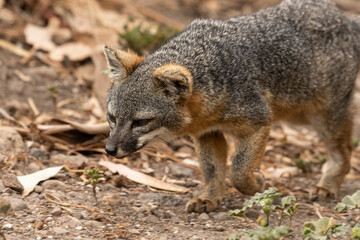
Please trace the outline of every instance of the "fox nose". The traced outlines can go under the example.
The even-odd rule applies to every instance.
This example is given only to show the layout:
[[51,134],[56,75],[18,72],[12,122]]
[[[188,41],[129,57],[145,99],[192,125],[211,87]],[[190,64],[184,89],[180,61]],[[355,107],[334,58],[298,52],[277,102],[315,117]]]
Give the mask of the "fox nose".
[[115,156],[117,153],[117,146],[111,145],[106,145],[105,150],[108,155]]

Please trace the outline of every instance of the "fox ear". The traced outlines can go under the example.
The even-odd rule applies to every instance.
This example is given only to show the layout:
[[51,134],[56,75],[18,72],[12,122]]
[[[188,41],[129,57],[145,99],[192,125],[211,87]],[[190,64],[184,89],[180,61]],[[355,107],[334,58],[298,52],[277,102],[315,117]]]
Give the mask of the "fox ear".
[[155,86],[159,88],[164,90],[167,95],[172,95],[187,96],[192,94],[193,78],[189,70],[185,67],[179,64],[172,63],[168,63],[156,69],[153,73],[153,79]]
[[111,48],[107,46],[104,46],[104,53],[106,58],[109,71],[110,71],[109,76],[112,80],[112,84],[115,81],[120,81],[124,79],[129,75],[135,71],[135,70],[138,66],[144,59],[144,57],[140,57],[134,53],[133,53],[129,51],[128,52]]

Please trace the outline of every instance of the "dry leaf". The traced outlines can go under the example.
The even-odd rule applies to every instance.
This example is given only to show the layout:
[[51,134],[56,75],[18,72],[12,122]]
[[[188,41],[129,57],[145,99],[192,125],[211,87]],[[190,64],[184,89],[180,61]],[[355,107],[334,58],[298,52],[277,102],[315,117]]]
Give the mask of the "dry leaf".
[[36,185],[40,182],[48,179],[56,175],[63,167],[64,166],[59,166],[57,167],[53,167],[41,170],[34,173],[23,176],[19,176],[17,177],[20,182],[24,188],[24,190],[22,194],[23,197],[28,195],[31,191],[32,192]]
[[112,171],[113,172],[118,172],[119,174],[124,176],[130,180],[138,183],[143,184],[159,189],[176,192],[184,193],[189,191],[189,189],[185,187],[180,186],[173,184],[167,183],[147,175],[131,169],[126,166],[122,164],[115,164],[111,162],[107,161],[100,161],[99,164],[106,167]]
[[40,27],[30,23],[25,26],[24,32],[25,38],[27,43],[33,45],[34,48],[41,49],[46,51],[50,51],[55,48],[55,45],[52,41],[52,31],[49,31],[49,28],[41,27]]
[[61,120],[69,124],[75,129],[81,132],[91,135],[105,134],[105,135],[109,134],[109,126],[107,122],[105,122],[94,124],[84,124],[71,121],[67,120]]
[[52,50],[49,55],[49,58],[54,61],[63,61],[64,57],[66,56],[72,61],[78,61],[83,60],[91,56],[92,52],[92,50],[88,45],[78,42],[70,42],[57,47]]
[[83,110],[91,111],[95,116],[99,118],[103,118],[105,115],[99,102],[98,98],[97,98],[94,96],[92,96],[88,101],[83,104]]
[[267,177],[278,178],[283,177],[294,176],[300,173],[301,172],[299,168],[295,167],[291,167],[277,168],[269,167],[271,168],[267,168],[264,174]]

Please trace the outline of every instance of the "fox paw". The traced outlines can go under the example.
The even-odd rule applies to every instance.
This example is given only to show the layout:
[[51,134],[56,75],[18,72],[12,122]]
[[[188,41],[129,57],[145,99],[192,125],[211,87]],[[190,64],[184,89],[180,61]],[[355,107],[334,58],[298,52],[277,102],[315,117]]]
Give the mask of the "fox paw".
[[315,186],[310,193],[310,199],[313,200],[325,201],[329,201],[338,197],[338,192],[334,189],[324,187],[320,186]]
[[189,212],[195,212],[199,213],[206,212],[212,212],[216,210],[219,206],[221,202],[221,200],[211,199],[207,197],[204,197],[200,196],[192,199],[186,204],[186,211]]

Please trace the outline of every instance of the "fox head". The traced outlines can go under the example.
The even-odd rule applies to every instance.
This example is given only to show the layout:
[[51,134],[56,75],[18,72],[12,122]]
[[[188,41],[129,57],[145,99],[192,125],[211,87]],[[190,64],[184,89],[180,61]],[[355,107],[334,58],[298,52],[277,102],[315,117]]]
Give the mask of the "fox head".
[[109,70],[109,76],[112,82],[112,86],[108,92],[107,105],[107,118],[110,128],[110,135],[106,147],[106,152],[110,155],[115,156],[119,158],[124,157],[140,149],[153,139],[169,133],[179,132],[187,124],[188,118],[184,110],[184,102],[192,93],[193,77],[187,68],[179,64],[169,63],[160,66],[152,67],[153,65],[134,53],[117,50],[104,46],[104,52],[106,57]]

